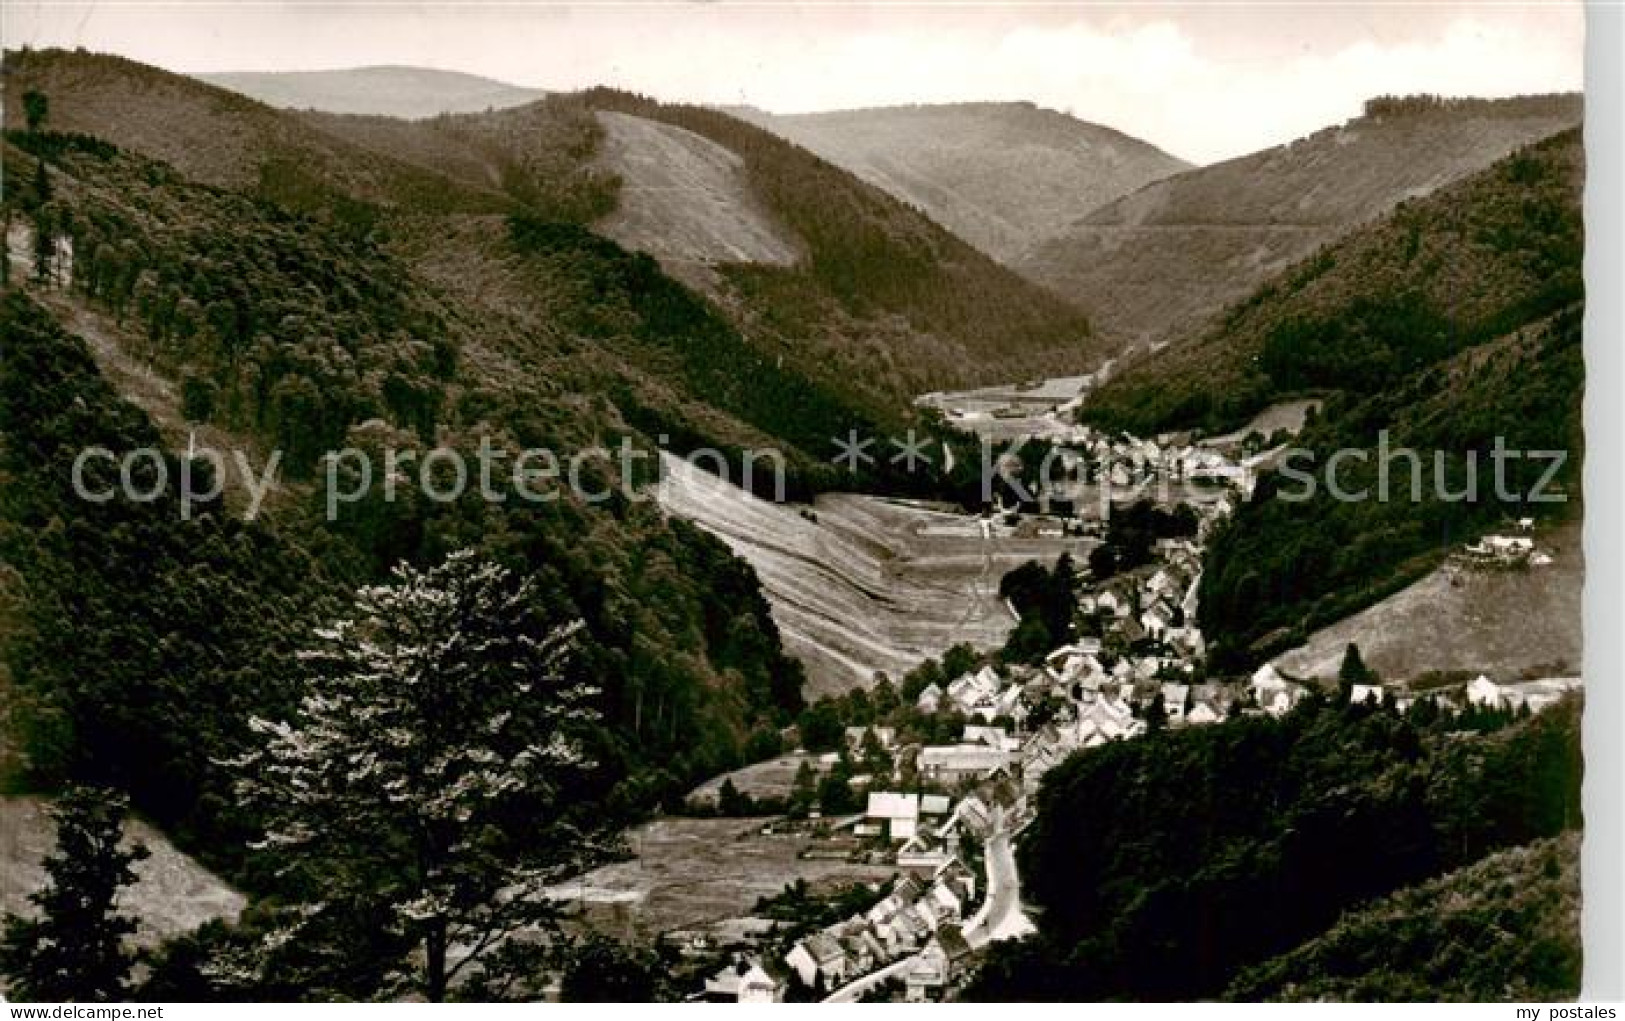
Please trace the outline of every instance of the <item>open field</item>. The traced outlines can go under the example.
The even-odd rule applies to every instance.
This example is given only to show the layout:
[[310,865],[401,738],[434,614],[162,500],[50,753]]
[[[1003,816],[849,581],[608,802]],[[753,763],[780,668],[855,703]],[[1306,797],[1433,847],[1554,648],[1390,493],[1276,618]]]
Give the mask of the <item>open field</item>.
[[733,771],[710,778],[690,792],[688,800],[715,803],[724,780],[731,779],[739,793],[754,798],[787,798],[792,792],[796,775],[804,761],[811,761],[814,769],[822,771],[816,754],[792,752],[766,761],[754,763]]
[[798,858],[798,853],[810,843],[807,836],[786,834],[764,836],[759,832],[766,819],[706,819],[668,818],[646,823],[628,832],[626,840],[636,855],[634,860],[607,865],[550,889],[549,895],[562,902],[578,904],[588,920],[612,934],[650,939],[670,929],[698,927],[750,915],[758,898],[778,893],[786,885],[804,878],[815,891],[859,882],[883,882],[896,872],[892,867]]
[[938,392],[922,395],[915,403],[941,411],[955,427],[992,442],[999,442],[1027,437],[1044,438],[1063,435],[1070,431],[1070,425],[1056,413],[1058,408],[1082,397],[1094,383],[1093,375],[1049,378],[1029,384],[1006,384],[961,391]]
[[996,589],[1002,574],[1030,559],[1051,563],[1063,552],[1085,553],[1086,540],[985,535],[977,518],[879,498],[845,494],[821,495],[812,509],[766,502],[668,455],[660,495],[662,506],[716,534],[757,570],[787,649],[807,666],[810,698],[868,684],[877,670],[895,677],[961,641],[983,649],[999,647],[1014,624]]
[[1285,430],[1295,435],[1303,429],[1310,408],[1318,410],[1324,402],[1318,399],[1304,399],[1273,404],[1260,411],[1254,418],[1239,428],[1223,435],[1209,437],[1200,441],[1200,445],[1213,446],[1241,443],[1249,435],[1256,431],[1267,439],[1279,430]]
[[1306,644],[1275,659],[1276,667],[1295,676],[1335,678],[1347,643],[1358,643],[1365,663],[1387,680],[1404,680],[1432,670],[1469,670],[1507,681],[1534,667],[1555,673],[1578,671],[1582,652],[1582,591],[1584,572],[1580,522],[1574,521],[1536,534],[1536,548],[1553,555],[1552,565],[1513,570],[1472,570],[1449,562],[1410,586],[1348,618],[1314,633]]

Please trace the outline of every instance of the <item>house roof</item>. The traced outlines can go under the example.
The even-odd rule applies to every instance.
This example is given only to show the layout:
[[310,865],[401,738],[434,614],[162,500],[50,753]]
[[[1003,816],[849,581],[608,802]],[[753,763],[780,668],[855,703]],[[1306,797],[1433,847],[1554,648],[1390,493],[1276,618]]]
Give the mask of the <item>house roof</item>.
[[933,768],[960,771],[994,769],[1008,762],[1008,752],[981,744],[961,744],[946,746],[927,746],[921,749],[919,756],[920,769]]
[[869,793],[866,814],[869,818],[878,818],[898,820],[916,819],[919,814],[919,795],[912,793],[905,794],[896,792],[875,791]]
[[801,944],[816,963],[821,966],[839,961],[846,956],[846,952],[835,937],[826,932],[816,932],[801,940]]

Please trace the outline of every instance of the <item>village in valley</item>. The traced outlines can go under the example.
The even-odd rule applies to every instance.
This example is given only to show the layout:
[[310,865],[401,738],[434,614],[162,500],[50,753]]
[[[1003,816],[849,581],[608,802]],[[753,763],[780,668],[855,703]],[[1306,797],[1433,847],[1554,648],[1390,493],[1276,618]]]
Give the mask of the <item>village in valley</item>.
[[[701,926],[668,935],[685,957],[707,963],[690,998],[745,1002],[951,999],[985,944],[1034,930],[1022,907],[1013,846],[1031,819],[1043,777],[1076,752],[1169,729],[1213,725],[1239,715],[1286,715],[1304,698],[1337,697],[1381,712],[1538,713],[1578,686],[1579,678],[1430,678],[1419,688],[1382,682],[1350,647],[1340,678],[1294,678],[1267,662],[1244,680],[1209,678],[1197,610],[1205,544],[1302,426],[1306,402],[1270,437],[1254,429],[1200,443],[1180,434],[1145,440],[1054,423],[1064,406],[1038,413],[1062,470],[1028,503],[1000,500],[983,516],[985,536],[1023,529],[1077,537],[1078,559],[1065,553],[1053,569],[1031,563],[1005,576],[999,590],[1016,624],[1004,651],[992,655],[957,646],[898,680],[879,675],[873,686],[817,702],[801,719],[794,752],[708,783],[695,797],[695,811],[760,819],[758,837],[801,840],[800,857],[893,868],[892,879],[854,883],[821,899],[799,887],[756,905],[771,922],[749,929]],[[1539,566],[1548,563],[1526,519],[1461,550],[1452,560],[1462,570]],[[785,775],[794,769],[790,783],[752,785],[765,769]]]

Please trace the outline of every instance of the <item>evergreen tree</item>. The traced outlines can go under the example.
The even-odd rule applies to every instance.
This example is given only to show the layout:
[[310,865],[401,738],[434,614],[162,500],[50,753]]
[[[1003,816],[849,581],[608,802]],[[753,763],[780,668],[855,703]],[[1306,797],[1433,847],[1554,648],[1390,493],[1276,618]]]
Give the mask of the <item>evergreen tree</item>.
[[718,811],[722,816],[739,817],[751,815],[754,807],[750,798],[740,792],[731,777],[726,777],[720,787],[718,797]]
[[1358,645],[1352,642],[1347,645],[1343,659],[1339,669],[1339,688],[1342,701],[1346,704],[1351,700],[1353,687],[1358,684],[1369,684],[1374,676],[1364,663]]
[[794,778],[790,802],[791,815],[805,816],[810,809],[817,795],[817,775],[809,760],[803,759]]
[[29,133],[37,133],[43,125],[48,115],[49,105],[47,96],[35,88],[26,91],[22,97],[27,128]]
[[0,970],[9,980],[12,997],[30,1001],[105,1001],[126,998],[126,978],[133,959],[122,942],[136,927],[132,920],[117,913],[115,903],[119,889],[135,881],[132,865],[149,855],[140,843],[123,848],[121,823],[127,807],[123,795],[87,788],[72,788],[62,795],[51,813],[56,825],[56,848],[44,863],[50,885],[28,898],[42,911],[38,920],[8,916],[0,943]]
[[395,965],[413,991],[439,1002],[460,978],[489,988],[496,950],[516,931],[549,924],[554,914],[541,889],[581,864],[588,841],[571,819],[571,786],[589,766],[579,735],[598,718],[589,705],[597,690],[570,676],[577,625],[546,628],[532,607],[532,586],[465,550],[426,572],[399,565],[390,584],[360,590],[351,615],[318,632],[316,646],[301,657],[310,669],[302,705],[290,722],[252,721],[265,746],[240,761],[242,792],[272,819],[264,845],[280,857],[290,888],[311,891],[283,941],[319,931],[324,915],[375,918],[404,951]]
[[1167,728],[1168,716],[1164,695],[1160,692],[1153,697],[1146,710],[1145,719],[1148,733],[1159,733]]

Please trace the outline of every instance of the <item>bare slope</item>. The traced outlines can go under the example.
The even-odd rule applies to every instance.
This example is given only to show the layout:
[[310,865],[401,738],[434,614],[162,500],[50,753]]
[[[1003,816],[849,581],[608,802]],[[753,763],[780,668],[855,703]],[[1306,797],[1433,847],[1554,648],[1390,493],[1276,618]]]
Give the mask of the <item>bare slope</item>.
[[467,113],[518,106],[541,98],[546,93],[471,74],[426,68],[395,66],[377,66],[338,70],[291,72],[224,72],[196,74],[195,78],[280,108],[419,119],[450,113]]
[[1129,135],[1026,103],[966,103],[865,109],[800,115],[777,115],[751,109],[732,111],[802,146],[911,205],[998,260],[1008,263],[1083,214],[1154,181],[1190,168],[1189,164]]
[[1051,562],[1066,548],[1077,552],[1075,540],[985,538],[976,519],[874,498],[842,494],[822,495],[812,510],[760,500],[669,456],[660,496],[663,507],[720,536],[759,575],[786,648],[807,666],[809,698],[869,683],[877,670],[895,677],[961,641],[982,649],[1000,646],[1014,622],[996,591],[1004,572],[1030,559]]
[[[245,905],[244,897],[173,846],[161,832],[142,821],[130,820],[124,828],[128,837],[146,844],[152,855],[133,867],[138,880],[120,895],[121,908],[138,921],[135,943],[151,948],[164,940],[189,932],[216,918],[235,921]],[[55,844],[54,827],[42,802],[34,797],[0,798],[0,871],[6,878],[0,885],[0,913],[30,913],[36,910],[26,898],[44,886],[46,878],[42,863]]]
[[749,263],[788,266],[796,260],[800,246],[794,235],[771,214],[752,190],[739,155],[689,130],[622,113],[605,111],[597,115],[606,132],[598,154],[601,167],[621,177],[619,208],[597,222],[596,229],[627,246],[655,256],[667,270],[686,277],[697,268],[723,263]]
[[1515,678],[1527,670],[1564,672],[1579,669],[1583,648],[1582,601],[1584,566],[1580,523],[1574,520],[1536,538],[1540,549],[1553,555],[1553,564],[1521,570],[1473,570],[1451,563],[1444,564],[1419,581],[1360,612],[1313,633],[1304,645],[1275,659],[1276,667],[1294,676],[1335,678],[1348,643],[1358,643],[1365,663],[1386,679],[1403,680],[1431,671],[1474,671],[1502,679]]
[[1486,167],[1515,149],[1578,123],[1583,115],[1580,97],[1571,95],[1431,104],[1376,104],[1368,114],[1282,146],[1161,180],[1090,213],[1055,238],[1038,243],[1014,263],[1019,269],[1088,307],[1098,328],[1121,342],[1153,340],[1184,331],[1284,267],[1359,224],[1386,212],[1404,199],[1421,196]]

